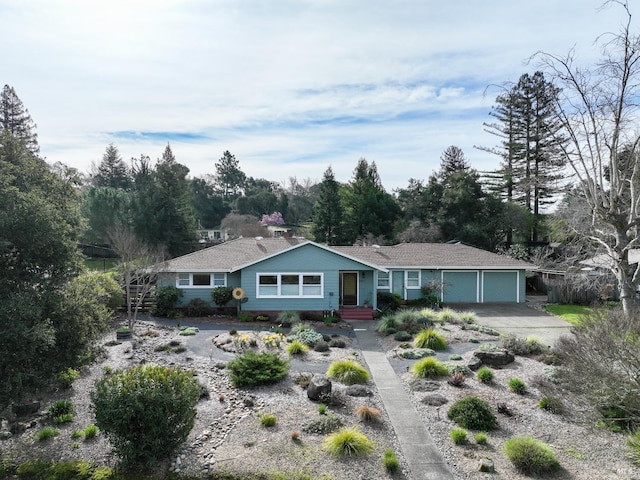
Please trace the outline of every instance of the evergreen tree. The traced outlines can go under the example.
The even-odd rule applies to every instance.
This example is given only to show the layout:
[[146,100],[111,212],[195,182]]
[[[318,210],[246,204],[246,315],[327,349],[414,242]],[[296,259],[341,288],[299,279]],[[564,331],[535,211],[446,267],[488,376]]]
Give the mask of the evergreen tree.
[[116,146],[110,144],[106,149],[101,161],[93,178],[93,185],[97,187],[109,187],[122,189],[126,190],[130,188],[131,184],[131,180],[128,167],[124,162],[121,157]]
[[392,238],[395,223],[400,215],[400,209],[394,197],[387,193],[382,185],[375,162],[369,164],[366,159],[360,158],[354,172],[354,178],[344,192],[347,239],[352,244],[356,239],[368,236]]
[[190,188],[194,210],[198,225],[203,228],[213,228],[219,226],[221,221],[229,213],[230,208],[224,204],[223,197],[217,194],[214,187],[204,178],[197,177],[190,180]]
[[464,153],[459,147],[452,145],[447,148],[440,157],[441,161],[439,176],[442,181],[446,181],[450,175],[460,172],[468,172],[471,168],[465,157]]
[[496,105],[490,114],[498,121],[485,124],[486,130],[502,139],[499,148],[483,148],[499,155],[503,158],[502,167],[498,172],[490,172],[488,179],[496,191],[508,200],[518,202],[527,207],[533,215],[530,240],[537,242],[543,220],[542,209],[559,190],[557,183],[561,177],[560,172],[564,164],[561,153],[561,149],[563,141],[558,134],[560,128],[556,113],[557,100],[560,90],[545,79],[543,73],[535,72],[532,76],[523,73],[516,85],[496,98]]
[[228,204],[240,196],[243,192],[246,182],[246,176],[239,167],[239,161],[227,150],[215,165],[216,172],[215,177],[215,181],[218,191]]
[[0,96],[0,133],[5,132],[21,141],[32,154],[39,154],[39,146],[37,141],[36,126],[31,117],[28,110],[24,106],[22,102],[17,95],[13,87],[5,85]]
[[314,206],[313,215],[313,223],[312,232],[316,242],[326,243],[329,245],[338,245],[342,242],[343,208],[340,199],[339,192],[340,188],[330,165],[324,173],[322,182],[319,185],[319,192]]

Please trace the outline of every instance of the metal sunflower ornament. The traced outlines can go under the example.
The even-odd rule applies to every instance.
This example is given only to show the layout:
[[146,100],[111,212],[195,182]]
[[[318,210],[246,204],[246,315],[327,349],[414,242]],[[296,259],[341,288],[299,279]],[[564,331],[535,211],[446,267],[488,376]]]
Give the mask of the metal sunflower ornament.
[[237,301],[237,314],[239,317],[241,310],[241,304],[246,302],[248,300],[245,296],[245,293],[243,289],[239,287],[237,287],[233,289],[232,294],[233,298]]

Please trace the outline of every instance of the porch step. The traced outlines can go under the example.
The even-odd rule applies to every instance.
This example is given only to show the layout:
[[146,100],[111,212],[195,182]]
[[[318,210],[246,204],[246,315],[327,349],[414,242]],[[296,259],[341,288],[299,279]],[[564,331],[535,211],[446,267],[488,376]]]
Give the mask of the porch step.
[[374,320],[374,310],[371,308],[344,308],[339,310],[340,315],[343,320]]

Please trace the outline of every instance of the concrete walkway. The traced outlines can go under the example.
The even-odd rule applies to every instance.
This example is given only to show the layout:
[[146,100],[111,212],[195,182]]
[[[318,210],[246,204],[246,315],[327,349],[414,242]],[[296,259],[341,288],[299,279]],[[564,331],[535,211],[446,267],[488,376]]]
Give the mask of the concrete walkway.
[[372,376],[395,431],[403,453],[408,463],[412,480],[453,480],[453,475],[446,465],[417,411],[409,399],[400,380],[389,363],[377,340],[374,321],[353,321],[352,323],[361,352],[371,372]]

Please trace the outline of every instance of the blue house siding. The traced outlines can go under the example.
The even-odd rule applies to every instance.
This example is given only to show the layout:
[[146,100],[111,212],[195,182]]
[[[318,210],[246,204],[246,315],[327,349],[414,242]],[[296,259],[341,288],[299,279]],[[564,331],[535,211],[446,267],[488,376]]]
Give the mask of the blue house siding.
[[[362,303],[366,292],[370,295],[373,288],[373,274],[370,267],[331,252],[313,245],[305,245],[246,267],[242,271],[242,287],[248,300],[242,308],[249,311],[311,310],[337,310],[340,306],[340,271],[359,271],[360,302]],[[323,273],[323,298],[257,298],[257,273],[263,274],[274,273]],[[365,271],[364,279],[360,272]]]
[[[211,294],[213,287],[204,287],[200,288],[196,287],[192,287],[180,288],[177,284],[178,273],[170,272],[172,273],[163,273],[159,274],[157,282],[157,287],[169,286],[178,287],[183,293],[182,298],[178,301],[178,306],[185,306],[192,300],[197,298],[207,302],[207,304],[214,307],[216,306],[212,299]],[[227,273],[226,278],[227,286],[234,288],[241,285],[241,276],[240,272],[236,272],[232,273]],[[205,272],[197,272],[200,273],[207,273]]]

